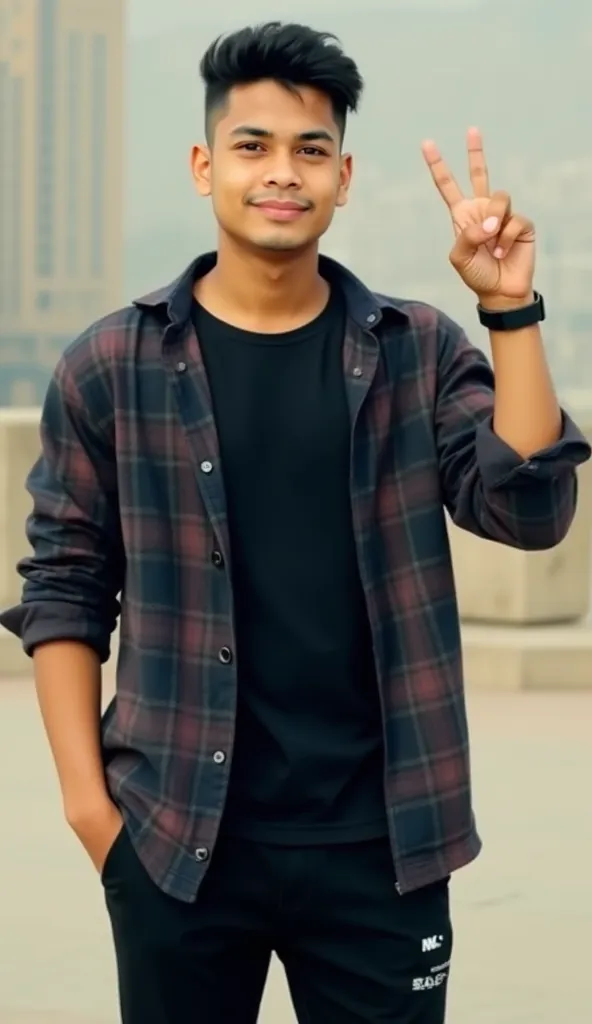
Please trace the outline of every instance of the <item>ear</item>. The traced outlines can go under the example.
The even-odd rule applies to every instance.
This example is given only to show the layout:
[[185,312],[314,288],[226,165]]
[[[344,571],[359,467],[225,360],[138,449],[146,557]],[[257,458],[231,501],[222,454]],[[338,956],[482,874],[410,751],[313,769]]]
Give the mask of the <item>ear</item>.
[[340,175],[336,206],[341,207],[345,206],[348,200],[353,171],[353,159],[351,154],[343,154],[341,160]]
[[209,147],[205,144],[192,146],[190,162],[192,175],[197,191],[203,197],[211,196],[211,155]]

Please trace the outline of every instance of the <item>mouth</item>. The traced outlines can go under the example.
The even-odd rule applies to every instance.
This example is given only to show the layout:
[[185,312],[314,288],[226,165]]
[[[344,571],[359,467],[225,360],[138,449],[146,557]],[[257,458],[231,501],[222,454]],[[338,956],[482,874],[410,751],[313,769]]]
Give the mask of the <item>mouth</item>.
[[272,199],[254,204],[255,208],[261,211],[268,219],[276,221],[287,222],[296,220],[308,211],[308,207],[298,203],[292,202],[284,202]]

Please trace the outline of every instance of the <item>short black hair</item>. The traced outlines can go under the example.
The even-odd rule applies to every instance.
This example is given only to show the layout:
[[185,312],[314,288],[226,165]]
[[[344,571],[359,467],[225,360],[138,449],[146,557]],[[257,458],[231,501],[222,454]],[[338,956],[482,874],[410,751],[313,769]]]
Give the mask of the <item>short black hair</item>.
[[304,25],[271,21],[220,36],[208,47],[200,63],[200,74],[205,86],[206,135],[211,136],[211,118],[214,111],[223,107],[232,88],[239,85],[251,84],[266,79],[276,81],[291,91],[307,86],[317,89],[328,96],[332,104],[334,116],[343,137],[348,113],[357,111],[364,84],[361,75],[354,61],[345,54],[337,37],[330,33],[317,31]]

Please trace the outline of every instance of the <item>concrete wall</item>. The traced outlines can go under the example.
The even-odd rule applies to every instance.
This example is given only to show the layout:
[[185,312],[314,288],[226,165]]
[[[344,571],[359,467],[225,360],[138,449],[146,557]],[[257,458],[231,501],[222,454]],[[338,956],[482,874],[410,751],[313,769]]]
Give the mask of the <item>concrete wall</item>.
[[[450,537],[463,629],[463,646],[467,686],[490,689],[592,689],[592,629],[589,624],[591,575],[592,462],[580,469],[580,500],[576,519],[565,541],[551,552],[524,553],[475,538],[450,525]],[[14,570],[15,561],[28,551],[23,526],[31,504],[23,483],[40,449],[38,434],[39,411],[35,409],[0,410],[0,607],[18,603],[21,583]],[[30,674],[31,667],[14,638],[0,632],[0,676]],[[587,435],[592,438],[592,394],[572,395],[570,405]]]
[[[556,689],[575,690],[592,689],[592,629],[590,624],[592,511],[592,461],[579,469],[579,501],[575,520],[565,540],[551,551],[521,552],[474,538],[451,525],[449,531],[463,633],[463,656],[467,685],[491,690]],[[564,396],[564,403],[588,438],[592,441],[592,392],[583,391]]]

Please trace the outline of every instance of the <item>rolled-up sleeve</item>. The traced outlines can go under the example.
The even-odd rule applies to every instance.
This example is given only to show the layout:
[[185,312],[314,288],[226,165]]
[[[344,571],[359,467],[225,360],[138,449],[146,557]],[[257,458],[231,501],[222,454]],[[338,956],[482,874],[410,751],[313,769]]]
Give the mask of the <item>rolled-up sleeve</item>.
[[560,475],[572,473],[574,468],[590,456],[590,448],[582,434],[569,415],[562,410],[562,429],[561,436],[555,444],[531,455],[526,461],[493,432],[493,423],[491,415],[479,426],[476,436],[477,459],[486,488],[493,491],[510,483],[514,486],[532,486],[533,480],[541,481],[553,479]]
[[483,353],[468,342],[461,329],[443,317],[441,331],[436,410],[436,426],[440,472],[445,503],[455,524],[476,535],[525,550],[541,550],[553,547],[565,537],[574,517],[577,501],[577,467],[591,457],[590,445],[568,414],[562,411],[562,435],[556,443],[525,460],[493,432],[494,377],[491,366]]
[[18,563],[17,570],[25,580],[20,604],[1,613],[0,624],[21,638],[25,650],[30,656],[38,645],[55,640],[77,640],[94,648],[103,662],[109,657],[111,635],[116,625],[119,609],[118,597],[123,584],[124,560],[117,495],[117,481],[113,447],[104,418],[85,403],[65,356],[59,363],[49,386],[41,417],[41,455],[29,474],[27,488],[33,499],[33,510],[26,523],[26,533],[33,552]]

